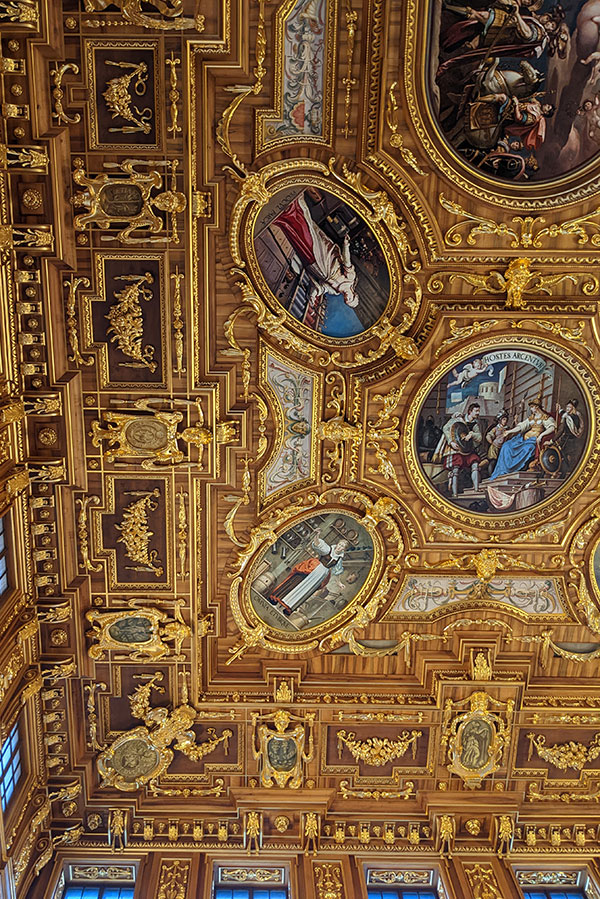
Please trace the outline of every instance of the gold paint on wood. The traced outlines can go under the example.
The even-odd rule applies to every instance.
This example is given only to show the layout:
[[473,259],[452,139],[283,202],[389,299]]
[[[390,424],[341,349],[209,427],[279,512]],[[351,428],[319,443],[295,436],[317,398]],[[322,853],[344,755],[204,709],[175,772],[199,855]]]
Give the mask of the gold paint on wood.
[[416,750],[416,742],[423,732],[414,730],[410,732],[404,731],[395,739],[382,738],[374,736],[364,740],[357,739],[356,733],[343,730],[338,730],[336,734],[338,749],[338,755],[341,759],[344,746],[348,749],[355,759],[367,765],[378,767],[386,766],[391,762],[404,756],[411,746],[413,760]]

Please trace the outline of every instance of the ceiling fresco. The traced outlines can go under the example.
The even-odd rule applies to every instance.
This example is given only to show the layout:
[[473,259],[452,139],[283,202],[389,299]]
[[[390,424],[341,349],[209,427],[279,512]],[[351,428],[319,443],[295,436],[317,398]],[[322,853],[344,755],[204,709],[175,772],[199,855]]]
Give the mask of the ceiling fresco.
[[598,78],[600,70],[600,21],[597,0],[559,4],[508,0],[468,7],[434,0],[255,0],[60,0],[0,0],[2,135],[0,146],[0,558],[10,559],[0,598],[0,741],[6,746],[17,723],[24,763],[15,801],[0,812],[0,889],[8,896],[59,899],[84,882],[129,885],[162,899],[213,898],[213,885],[274,883],[293,899],[367,899],[375,885],[421,884],[441,899],[518,897],[529,885],[585,886],[587,899],[599,899],[600,697],[600,415]]

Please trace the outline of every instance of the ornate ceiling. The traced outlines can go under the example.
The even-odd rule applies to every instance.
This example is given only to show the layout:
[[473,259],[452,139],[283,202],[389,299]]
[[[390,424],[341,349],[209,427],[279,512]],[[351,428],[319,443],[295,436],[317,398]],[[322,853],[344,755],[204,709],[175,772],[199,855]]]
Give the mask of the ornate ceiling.
[[18,895],[58,897],[66,879],[93,878],[115,853],[159,897],[209,896],[216,864],[281,866],[295,896],[331,899],[366,895],[366,870],[388,883],[431,875],[448,897],[520,895],[518,884],[551,869],[595,873],[600,789],[600,515],[600,419],[598,78],[596,0],[567,4],[498,1],[470,8],[434,0],[236,2],[179,0],[0,0],[3,135],[1,166],[0,501],[10,559],[10,585],[0,605],[2,735],[19,722],[26,771],[2,819],[2,853]]

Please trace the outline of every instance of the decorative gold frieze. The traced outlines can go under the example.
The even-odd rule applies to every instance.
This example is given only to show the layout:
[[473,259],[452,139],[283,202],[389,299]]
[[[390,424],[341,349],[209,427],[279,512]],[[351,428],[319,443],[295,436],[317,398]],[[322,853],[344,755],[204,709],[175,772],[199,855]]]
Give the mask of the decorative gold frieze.
[[273,868],[223,867],[219,869],[219,881],[225,883],[284,883],[284,870],[281,868]]

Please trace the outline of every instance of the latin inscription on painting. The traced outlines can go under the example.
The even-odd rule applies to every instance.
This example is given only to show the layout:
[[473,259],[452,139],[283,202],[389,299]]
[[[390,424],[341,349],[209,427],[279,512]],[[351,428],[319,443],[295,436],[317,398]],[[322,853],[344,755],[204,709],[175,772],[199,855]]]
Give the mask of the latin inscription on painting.
[[259,214],[254,229],[254,245],[259,266],[269,289],[277,301],[298,321],[313,331],[334,338],[354,337],[369,329],[384,313],[390,295],[390,276],[382,250],[374,234],[357,212],[332,193],[313,187],[283,190],[277,193]]
[[268,625],[287,631],[300,631],[322,624],[343,610],[356,596],[365,582],[373,562],[373,542],[366,530],[353,518],[341,512],[314,515],[298,522],[281,535],[276,542],[265,551],[257,564],[250,590],[251,602],[257,614]]
[[543,181],[564,176],[590,161],[600,149],[600,39],[597,2],[590,0],[563,4],[550,0],[477,0],[471,5],[441,0],[431,0],[429,87],[434,114],[441,131],[460,156],[484,174],[509,182]]
[[433,487],[454,505],[477,513],[496,514],[514,513],[538,505],[556,492],[577,468],[587,443],[589,419],[584,398],[576,381],[562,365],[541,354],[506,347],[469,358],[442,377],[430,392],[421,409],[416,438],[418,454],[422,469]]

